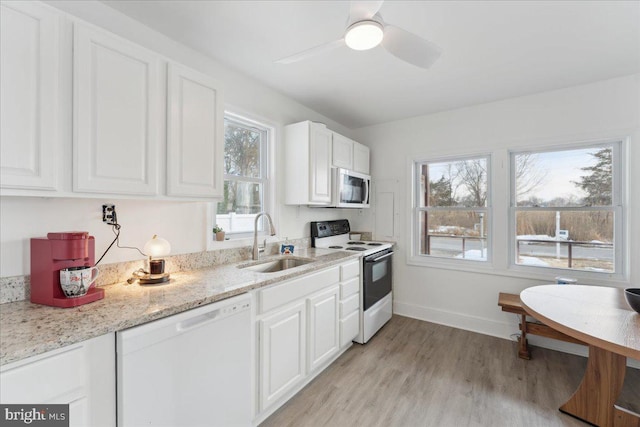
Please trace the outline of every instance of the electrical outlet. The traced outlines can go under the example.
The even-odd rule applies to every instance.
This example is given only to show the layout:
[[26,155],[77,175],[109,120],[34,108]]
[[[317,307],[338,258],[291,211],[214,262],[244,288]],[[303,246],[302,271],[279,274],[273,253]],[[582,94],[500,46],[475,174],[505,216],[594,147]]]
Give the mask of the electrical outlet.
[[117,223],[117,218],[116,214],[115,205],[113,204],[103,204],[102,207],[102,221],[109,225],[116,225]]

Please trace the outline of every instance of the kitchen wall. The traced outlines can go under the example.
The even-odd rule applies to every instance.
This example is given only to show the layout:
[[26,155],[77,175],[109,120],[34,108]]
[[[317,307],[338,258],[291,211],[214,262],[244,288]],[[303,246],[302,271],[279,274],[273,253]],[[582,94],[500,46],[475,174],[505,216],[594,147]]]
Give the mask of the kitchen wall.
[[[84,230],[96,237],[96,255],[101,254],[114,237],[110,228],[102,223],[100,211],[103,202],[115,203],[122,228],[121,245],[142,247],[153,234],[160,234],[172,243],[172,254],[190,253],[206,250],[209,235],[208,214],[211,210],[211,204],[200,202],[168,202],[149,200],[118,199],[113,197],[87,198],[74,198],[10,197],[2,196],[0,202],[0,277],[29,274],[29,237],[45,236],[50,231]],[[275,178],[276,182],[276,204],[272,212],[277,222],[278,238],[301,238],[309,235],[309,221],[342,218],[357,215],[355,211],[340,209],[312,209],[305,207],[286,206],[281,203],[283,196],[281,138],[283,125],[304,120],[321,121],[333,130],[351,137],[351,132],[337,123],[250,78],[235,71],[146,27],[99,2],[91,1],[57,1],[48,3],[68,14],[70,20],[76,17],[103,28],[179,62],[216,78],[223,86],[226,108],[266,120],[276,128]],[[67,106],[61,108],[61,138],[69,155],[71,147],[71,78],[70,57],[63,61],[67,67],[60,85],[61,93],[68,97]],[[142,258],[135,250],[112,248],[102,263],[120,262]],[[66,24],[63,42],[71,44],[71,27]],[[71,174],[67,171],[63,188],[71,188]],[[215,244],[214,248],[224,248],[224,244]]]
[[[609,283],[605,280],[598,283],[621,287],[640,284],[640,187],[640,75],[633,75],[576,87],[470,107],[363,128],[356,131],[356,139],[366,143],[371,149],[373,183],[396,183],[387,189],[397,201],[395,228],[397,252],[394,262],[394,308],[397,313],[507,338],[517,330],[516,317],[499,311],[497,300],[499,291],[517,293],[529,286],[552,282],[555,274],[543,272],[536,277],[515,274],[508,266],[508,213],[497,209],[493,211],[494,247],[493,269],[487,272],[462,271],[407,265],[410,210],[410,165],[412,159],[480,152],[497,152],[507,162],[507,149],[539,146],[623,136],[629,136],[628,157],[628,227],[626,231],[629,247],[629,281]],[[493,163],[494,206],[508,206],[508,171],[502,161]],[[375,208],[367,213],[366,223],[379,235],[391,223],[379,224]],[[557,341],[546,341],[546,346],[568,348]],[[532,342],[541,342],[537,337],[531,337]],[[582,283],[594,283],[585,279]]]

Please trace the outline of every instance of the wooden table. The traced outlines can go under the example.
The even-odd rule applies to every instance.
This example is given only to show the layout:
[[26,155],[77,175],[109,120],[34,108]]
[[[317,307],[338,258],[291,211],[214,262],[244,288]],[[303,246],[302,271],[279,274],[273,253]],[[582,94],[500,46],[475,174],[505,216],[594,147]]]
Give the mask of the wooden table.
[[640,427],[640,415],[615,405],[624,382],[627,356],[640,361],[640,315],[631,309],[626,303],[622,289],[606,287],[575,285],[544,285],[525,289],[520,295],[523,306],[527,312],[557,330],[582,341],[589,345],[589,357],[585,373],[581,383],[571,398],[560,407],[561,411],[595,425],[603,427],[615,426]]

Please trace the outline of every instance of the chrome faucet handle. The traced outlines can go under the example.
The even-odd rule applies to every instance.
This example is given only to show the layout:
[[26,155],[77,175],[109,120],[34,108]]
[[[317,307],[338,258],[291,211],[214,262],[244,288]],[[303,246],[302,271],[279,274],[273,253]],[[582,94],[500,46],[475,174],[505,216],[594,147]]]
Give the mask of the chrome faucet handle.
[[258,242],[258,221],[261,216],[266,216],[269,223],[270,229],[270,235],[274,236],[276,233],[275,229],[273,225],[273,222],[269,214],[265,212],[261,212],[256,215],[254,222],[254,239],[252,251],[252,258],[255,260],[259,259],[259,254],[265,251],[266,245],[266,237],[264,241],[263,247],[259,247]]

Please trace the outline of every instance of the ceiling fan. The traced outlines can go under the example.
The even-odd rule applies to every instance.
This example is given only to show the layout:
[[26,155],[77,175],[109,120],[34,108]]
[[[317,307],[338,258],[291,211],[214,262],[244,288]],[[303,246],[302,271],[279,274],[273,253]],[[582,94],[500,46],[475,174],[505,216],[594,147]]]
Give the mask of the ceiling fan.
[[385,0],[371,1],[361,1],[351,0],[350,5],[350,10],[347,28],[343,37],[337,40],[332,41],[277,60],[276,63],[287,64],[297,62],[323,53],[345,45],[355,50],[367,50],[375,47],[380,44],[389,52],[400,59],[416,66],[426,69],[432,66],[441,55],[441,48],[434,43],[396,26],[391,25],[384,22],[378,12]]

